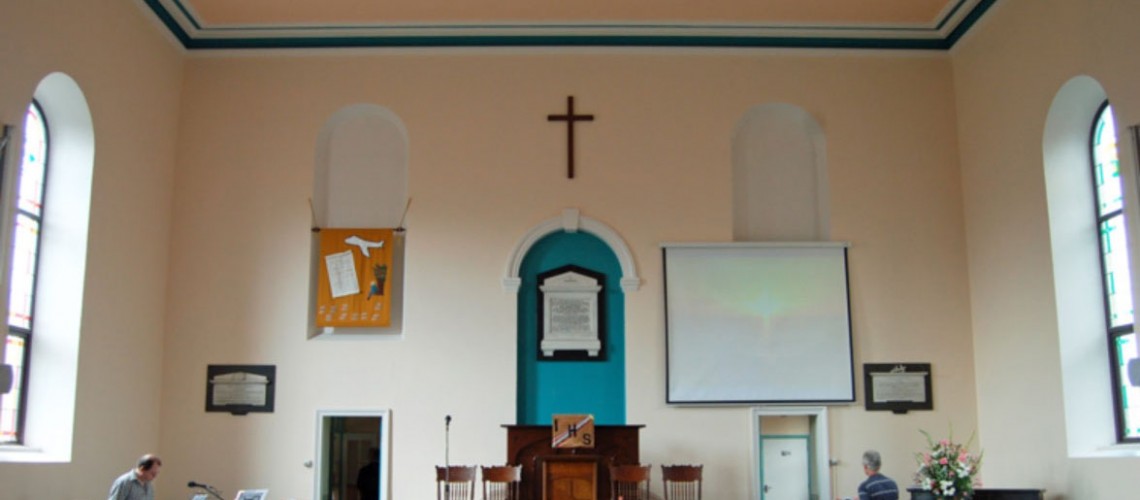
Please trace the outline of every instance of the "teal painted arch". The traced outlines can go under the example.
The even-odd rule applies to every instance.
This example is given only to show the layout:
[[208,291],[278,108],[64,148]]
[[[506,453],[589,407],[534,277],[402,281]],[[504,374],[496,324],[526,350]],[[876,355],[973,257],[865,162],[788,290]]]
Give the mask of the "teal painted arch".
[[[558,231],[542,237],[529,248],[519,269],[520,287],[518,291],[517,330],[517,423],[521,425],[549,425],[553,414],[592,414],[599,425],[625,425],[625,344],[624,293],[621,285],[622,267],[617,256],[605,241],[589,233]],[[601,328],[604,333],[604,360],[539,360],[539,310],[538,275],[568,265],[581,267],[604,275],[604,286],[601,299],[604,311]]]

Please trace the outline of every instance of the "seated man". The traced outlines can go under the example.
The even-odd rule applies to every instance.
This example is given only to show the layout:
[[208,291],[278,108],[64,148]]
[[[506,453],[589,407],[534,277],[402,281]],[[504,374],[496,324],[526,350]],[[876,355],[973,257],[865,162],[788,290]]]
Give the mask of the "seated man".
[[868,477],[864,482],[859,485],[858,492],[860,500],[899,500],[899,494],[897,484],[891,479],[879,473],[881,465],[881,456],[877,451],[869,450],[862,455],[862,460],[864,472]]

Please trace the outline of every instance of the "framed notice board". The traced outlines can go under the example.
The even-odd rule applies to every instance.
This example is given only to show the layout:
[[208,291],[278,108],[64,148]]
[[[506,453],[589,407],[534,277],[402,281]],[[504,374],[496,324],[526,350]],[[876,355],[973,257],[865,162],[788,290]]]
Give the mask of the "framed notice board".
[[318,327],[386,327],[391,325],[391,284],[394,229],[320,229],[320,253],[316,323]]

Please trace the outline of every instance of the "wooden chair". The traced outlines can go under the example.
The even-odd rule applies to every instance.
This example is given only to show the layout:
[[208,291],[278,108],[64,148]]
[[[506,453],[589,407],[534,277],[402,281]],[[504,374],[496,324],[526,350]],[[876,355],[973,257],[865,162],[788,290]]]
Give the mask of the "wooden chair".
[[456,466],[444,467],[436,466],[437,500],[475,500],[475,488],[476,468],[472,466]]
[[670,466],[662,465],[662,475],[664,486],[664,500],[700,500],[702,495],[702,473],[703,465],[674,465]]
[[520,500],[521,465],[511,466],[512,465],[501,466],[481,467],[481,471],[483,490],[483,500]]
[[611,500],[650,500],[649,491],[651,465],[614,465],[610,467],[611,491]]

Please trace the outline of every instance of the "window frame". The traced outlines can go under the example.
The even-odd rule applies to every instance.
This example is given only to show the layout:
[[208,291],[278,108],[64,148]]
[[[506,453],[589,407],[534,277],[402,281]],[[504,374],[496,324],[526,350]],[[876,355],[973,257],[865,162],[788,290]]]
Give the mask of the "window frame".
[[[15,177],[16,184],[12,204],[12,224],[6,242],[10,249],[14,249],[18,227],[16,219],[21,216],[29,218],[35,222],[37,226],[32,282],[30,288],[29,310],[30,314],[27,328],[13,325],[6,319],[5,342],[9,336],[21,337],[24,341],[23,358],[18,378],[19,386],[11,389],[19,391],[18,409],[16,417],[15,439],[10,441],[0,441],[0,444],[17,445],[25,445],[27,428],[29,376],[31,372],[31,353],[34,343],[36,300],[40,273],[43,232],[45,215],[45,204],[50,165],[51,133],[47,115],[42,105],[34,98],[27,109],[33,109],[38,114],[43,127],[44,144],[43,159],[43,171],[40,189],[40,214],[36,215],[20,207],[19,199],[23,176],[24,161],[21,156],[18,172]],[[11,268],[15,253],[12,251],[6,264],[9,268],[8,282],[5,288],[9,294],[9,308],[8,313],[10,316],[10,296],[12,284]]]
[[[1123,380],[1116,365],[1119,358],[1117,339],[1124,336],[1136,334],[1135,310],[1130,324],[1113,326],[1111,298],[1108,280],[1108,264],[1106,260],[1106,238],[1100,229],[1107,222],[1118,217],[1121,221],[1120,227],[1128,231],[1126,216],[1128,202],[1123,192],[1120,208],[1106,214],[1101,214],[1101,203],[1097,172],[1097,157],[1096,153],[1098,129],[1106,114],[1111,114],[1111,103],[1105,99],[1093,115],[1088,138],[1089,170],[1091,176],[1098,255],[1100,287],[1103,303],[1104,325],[1108,351],[1108,365],[1113,405],[1114,432],[1117,443],[1140,443],[1140,436],[1132,437],[1126,436],[1125,410],[1121,388]],[[1123,168],[1120,163],[1119,145],[1117,150],[1118,172],[1122,174]],[[1119,127],[1115,132],[1118,146],[1120,139]],[[1130,248],[1125,248],[1125,253],[1131,256]],[[1132,263],[1130,258],[1128,265],[1131,273]],[[1119,176],[1122,191],[1124,187],[1122,180]],[[1133,286],[1130,281],[1127,286]]]

